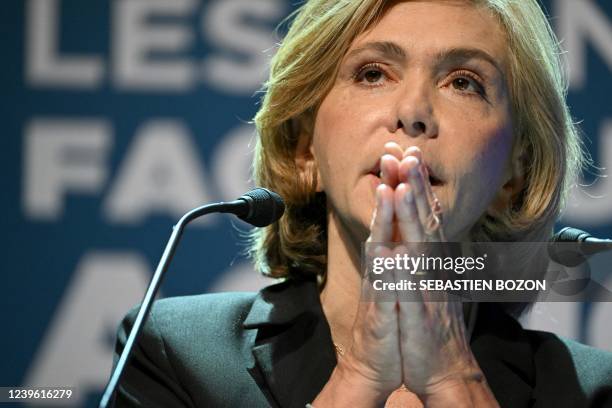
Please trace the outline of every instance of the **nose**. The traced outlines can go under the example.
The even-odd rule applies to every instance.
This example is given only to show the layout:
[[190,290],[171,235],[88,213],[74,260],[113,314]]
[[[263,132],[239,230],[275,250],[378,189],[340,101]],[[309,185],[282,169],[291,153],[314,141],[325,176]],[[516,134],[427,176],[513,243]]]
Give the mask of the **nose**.
[[398,93],[396,113],[397,117],[396,131],[401,131],[406,135],[412,137],[424,136],[428,138],[433,138],[438,136],[438,122],[434,111],[434,107],[430,91],[425,84],[414,86],[414,81],[410,86],[406,86]]

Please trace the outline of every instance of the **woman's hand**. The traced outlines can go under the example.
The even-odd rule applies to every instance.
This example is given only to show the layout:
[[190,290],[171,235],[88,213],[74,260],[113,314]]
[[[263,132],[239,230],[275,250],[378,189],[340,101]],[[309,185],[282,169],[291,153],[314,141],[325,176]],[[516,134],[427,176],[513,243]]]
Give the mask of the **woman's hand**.
[[[329,381],[313,403],[313,407],[359,407],[382,406],[392,392],[402,386],[402,362],[400,356],[400,343],[398,325],[398,298],[382,301],[371,299],[364,301],[362,294],[353,328],[352,345],[343,356],[339,356],[338,363]],[[373,215],[368,242],[391,242],[394,232],[393,220],[394,216],[394,193],[392,188],[383,183],[376,190],[376,208]],[[362,292],[367,290],[368,280],[362,279]],[[387,256],[390,254],[381,252],[376,256]],[[382,247],[376,250],[385,251]]]
[[[400,351],[402,360],[403,384],[409,389],[419,395],[426,405],[443,405],[450,402],[455,406],[459,406],[463,397],[465,404],[472,407],[478,400],[489,406],[495,405],[495,401],[485,382],[481,371],[471,351],[465,330],[462,303],[455,301],[427,301],[428,293],[420,293],[420,301],[398,301],[398,327],[400,334]],[[394,210],[396,218],[396,229],[403,243],[402,248],[410,254],[417,255],[428,248],[421,247],[427,242],[444,242],[440,205],[433,192],[422,155],[418,148],[411,147],[398,158],[398,145],[391,143],[386,146],[386,150],[394,153],[383,157],[383,174],[397,169],[397,174],[385,177],[384,182],[397,182],[394,192]],[[485,385],[475,393],[474,386]]]
[[[416,394],[426,406],[461,406],[463,401],[466,406],[496,406],[495,401],[471,352],[464,328],[462,305],[456,302],[399,301],[397,297],[389,299],[389,291],[382,300],[373,299],[371,289],[367,298],[361,297],[353,329],[353,341],[351,346],[339,360],[330,380],[313,403],[315,407],[361,406],[366,407],[382,406],[392,393],[402,386]],[[376,206],[373,216],[368,243],[401,242],[404,249],[410,252],[417,250],[416,243],[444,241],[439,204],[434,196],[420,150],[412,146],[405,153],[397,143],[387,143],[381,162],[381,183],[376,190]],[[419,406],[419,401],[404,389],[405,406]],[[375,256],[393,256],[392,250],[378,244]],[[368,279],[363,279],[363,294],[371,283]]]

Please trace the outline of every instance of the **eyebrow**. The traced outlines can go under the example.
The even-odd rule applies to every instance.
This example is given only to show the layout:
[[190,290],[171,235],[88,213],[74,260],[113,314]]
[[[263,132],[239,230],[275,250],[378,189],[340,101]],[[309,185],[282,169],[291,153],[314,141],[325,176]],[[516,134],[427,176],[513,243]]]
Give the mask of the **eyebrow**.
[[504,77],[504,72],[498,62],[490,54],[479,48],[449,48],[451,49],[444,50],[438,53],[434,58],[437,65],[455,64],[465,62],[473,59],[477,59],[485,61],[491,65]]
[[387,41],[378,41],[374,42],[369,42],[359,47],[352,50],[347,53],[347,59],[353,56],[361,53],[365,51],[372,50],[378,52],[384,56],[388,58],[396,60],[400,62],[404,62],[407,58],[407,56],[403,48],[397,44],[393,42]]
[[[435,65],[438,66],[462,63],[473,59],[477,59],[485,61],[492,65],[504,77],[504,72],[499,64],[490,54],[483,50],[478,48],[464,47],[455,47],[440,51],[434,57]],[[369,42],[348,52],[346,57],[348,58],[366,51],[372,50],[381,54],[385,57],[400,62],[405,62],[408,58],[407,54],[404,49],[395,42],[387,41],[377,41],[373,42]]]

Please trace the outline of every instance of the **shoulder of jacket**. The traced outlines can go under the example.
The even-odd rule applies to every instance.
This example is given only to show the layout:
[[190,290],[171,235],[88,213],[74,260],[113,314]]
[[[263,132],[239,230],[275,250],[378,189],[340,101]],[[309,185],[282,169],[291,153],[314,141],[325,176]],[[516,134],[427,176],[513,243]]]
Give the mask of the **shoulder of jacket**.
[[575,369],[576,375],[581,386],[587,395],[591,395],[603,386],[608,386],[612,385],[612,352],[592,347],[570,339],[559,336],[553,333],[538,331],[526,330],[535,340],[534,344],[536,353],[552,356],[564,353],[569,356]]
[[183,314],[196,313],[201,311],[221,313],[229,313],[243,309],[249,310],[258,292],[223,292],[221,293],[215,293],[187,296],[171,297],[155,301],[153,307],[155,314]]
[[[151,331],[153,333],[180,331],[190,327],[196,328],[205,326],[212,327],[219,327],[231,323],[232,329],[238,329],[248,314],[257,295],[257,292],[226,292],[198,295],[173,297],[156,300],[152,307],[144,329],[145,332]],[[136,317],[140,304],[129,311],[123,322],[126,328],[130,328]]]

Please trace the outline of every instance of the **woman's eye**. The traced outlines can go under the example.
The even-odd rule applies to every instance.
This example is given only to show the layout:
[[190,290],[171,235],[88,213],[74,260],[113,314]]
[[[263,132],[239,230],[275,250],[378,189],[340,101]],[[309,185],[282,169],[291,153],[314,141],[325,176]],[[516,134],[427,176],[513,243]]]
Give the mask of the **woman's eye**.
[[361,68],[354,76],[355,81],[359,83],[363,83],[367,85],[381,85],[385,78],[385,75],[382,69],[376,64],[370,64]]
[[377,70],[369,69],[363,74],[364,78],[367,82],[374,83],[379,81],[382,77],[382,72],[381,72]]
[[469,80],[468,80],[464,78],[455,78],[452,83],[455,89],[462,90],[468,90],[469,86],[471,85]]
[[465,76],[459,76],[454,78],[451,83],[454,89],[464,92],[479,94],[484,94],[484,90],[482,86],[475,79]]

